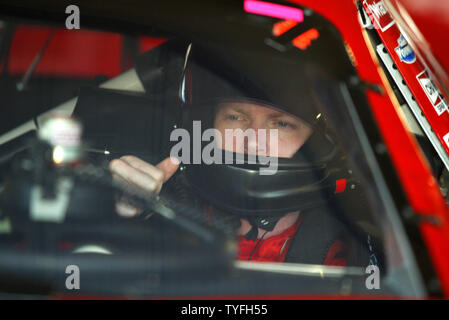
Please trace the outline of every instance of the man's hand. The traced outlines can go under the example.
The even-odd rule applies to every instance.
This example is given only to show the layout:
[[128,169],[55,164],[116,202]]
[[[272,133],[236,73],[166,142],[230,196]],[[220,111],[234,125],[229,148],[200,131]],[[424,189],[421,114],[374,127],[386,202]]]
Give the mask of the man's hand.
[[[150,195],[160,194],[159,193],[163,185],[177,170],[179,166],[179,160],[175,158],[166,158],[158,164],[154,166],[134,156],[128,155],[120,158],[112,160],[109,164],[109,167],[113,175],[114,179],[122,180],[135,185],[145,191]],[[123,201],[118,201],[116,204],[116,210],[121,216],[131,217],[141,213],[138,209],[130,205]]]

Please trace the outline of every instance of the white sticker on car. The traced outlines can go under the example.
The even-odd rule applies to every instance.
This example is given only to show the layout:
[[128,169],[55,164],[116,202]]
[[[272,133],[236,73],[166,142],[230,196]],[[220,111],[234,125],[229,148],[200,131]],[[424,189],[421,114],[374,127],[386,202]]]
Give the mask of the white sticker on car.
[[443,139],[446,144],[446,145],[449,149],[449,132],[445,135],[444,135]]
[[435,110],[439,116],[445,111],[449,109],[445,101],[441,97],[437,87],[435,86],[425,71],[423,71],[416,77],[421,86],[426,94],[429,100],[432,104]]

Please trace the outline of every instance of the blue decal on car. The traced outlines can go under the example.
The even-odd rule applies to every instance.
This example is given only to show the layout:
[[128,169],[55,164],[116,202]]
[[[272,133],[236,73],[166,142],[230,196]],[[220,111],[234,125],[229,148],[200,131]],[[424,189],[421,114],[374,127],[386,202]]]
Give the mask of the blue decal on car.
[[414,63],[416,60],[416,56],[414,52],[403,35],[401,35],[398,39],[398,47],[394,48],[401,61],[410,64]]

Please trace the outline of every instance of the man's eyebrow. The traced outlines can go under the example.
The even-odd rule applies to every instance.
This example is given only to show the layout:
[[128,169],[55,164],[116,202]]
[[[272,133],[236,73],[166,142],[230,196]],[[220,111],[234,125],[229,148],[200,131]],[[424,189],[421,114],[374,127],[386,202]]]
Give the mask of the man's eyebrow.
[[233,106],[226,106],[224,109],[228,111],[233,111],[241,113],[248,116],[248,112],[244,112],[246,111],[240,108],[241,107]]
[[284,118],[284,117],[296,122],[300,121],[299,119],[295,117],[288,114],[287,114],[280,112],[276,112],[267,116],[271,119]]
[[274,112],[276,113],[272,113],[267,116],[270,118],[278,118],[283,117],[285,116],[289,117],[291,117],[283,113],[279,112]]

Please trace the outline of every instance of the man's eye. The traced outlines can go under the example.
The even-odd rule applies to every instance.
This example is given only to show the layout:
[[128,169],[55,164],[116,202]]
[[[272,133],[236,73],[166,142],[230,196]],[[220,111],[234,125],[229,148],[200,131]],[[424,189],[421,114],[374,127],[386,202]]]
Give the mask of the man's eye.
[[271,128],[276,128],[286,130],[296,129],[297,127],[296,125],[289,121],[280,120],[276,120],[274,118],[270,125]]
[[283,121],[278,121],[277,124],[279,127],[283,127],[284,128],[289,126],[291,125],[287,122]]
[[274,126],[275,124],[275,127],[281,128],[285,128],[289,129],[291,128],[295,128],[295,124],[294,126],[291,122],[285,121],[281,121],[277,120],[279,121],[275,121]]
[[228,119],[234,121],[242,120],[239,116],[235,115],[228,115]]

